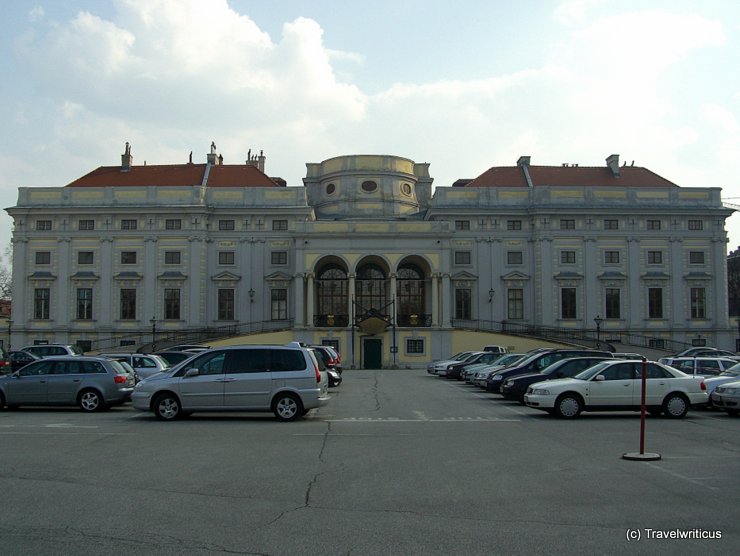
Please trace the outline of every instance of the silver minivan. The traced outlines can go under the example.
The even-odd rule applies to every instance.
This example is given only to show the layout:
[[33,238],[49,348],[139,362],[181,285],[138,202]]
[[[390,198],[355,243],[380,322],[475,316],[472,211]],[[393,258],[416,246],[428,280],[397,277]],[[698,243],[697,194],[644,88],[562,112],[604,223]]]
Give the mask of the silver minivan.
[[174,367],[169,371],[155,375],[138,383],[132,396],[133,405],[136,409],[153,412],[159,419],[172,420],[195,411],[272,411],[280,421],[292,421],[303,416],[311,409],[325,405],[329,399],[327,374],[321,371],[313,353],[308,349],[294,345],[282,346],[242,345],[211,349]]

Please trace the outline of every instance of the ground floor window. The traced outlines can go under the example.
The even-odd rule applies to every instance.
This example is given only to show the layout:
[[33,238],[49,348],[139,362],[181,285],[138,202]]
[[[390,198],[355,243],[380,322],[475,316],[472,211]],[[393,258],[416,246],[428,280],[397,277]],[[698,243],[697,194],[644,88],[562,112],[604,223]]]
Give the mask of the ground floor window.
[[287,320],[287,289],[273,289],[271,292],[271,320]]
[[76,318],[82,320],[90,320],[93,318],[92,314],[93,304],[93,292],[92,288],[77,288],[77,305]]
[[120,294],[120,318],[123,320],[136,320],[136,289],[121,289]]
[[573,319],[577,318],[576,288],[569,287],[561,288],[561,318],[566,319]]
[[455,291],[455,318],[461,320],[472,320],[472,310],[471,301],[472,297],[470,288],[457,288]]
[[34,291],[34,319],[48,320],[50,317],[50,288],[36,288]]
[[419,355],[424,353],[424,338],[407,338],[406,341],[406,353],[412,355]]
[[180,300],[180,289],[169,288],[164,290],[165,312],[165,319],[173,320],[179,320],[180,318],[181,305]]
[[648,318],[652,318],[656,319],[663,318],[663,288],[648,288]]
[[605,316],[609,319],[620,319],[620,289],[616,288],[607,288],[605,292]]
[[510,288],[507,292],[507,319],[524,319],[523,302],[524,302],[523,289],[517,288]]
[[702,319],[706,318],[706,292],[705,288],[690,288],[690,296],[691,318],[694,319]]
[[235,294],[234,289],[226,288],[218,289],[218,320],[234,320],[235,312]]

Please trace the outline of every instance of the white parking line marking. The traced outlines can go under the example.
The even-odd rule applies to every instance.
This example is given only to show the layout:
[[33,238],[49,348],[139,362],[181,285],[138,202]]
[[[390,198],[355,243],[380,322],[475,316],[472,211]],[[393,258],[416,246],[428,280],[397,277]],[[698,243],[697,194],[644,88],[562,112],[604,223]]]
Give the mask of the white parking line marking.
[[324,419],[325,422],[365,423],[427,423],[450,422],[467,423],[490,422],[520,422],[520,419],[489,418],[479,417],[452,417],[437,419],[403,419],[391,417],[385,418],[355,418],[333,419]]
[[674,471],[671,471],[663,467],[649,462],[645,462],[648,466],[652,468],[663,472],[668,474],[672,476],[686,481],[698,486],[702,488],[707,488],[713,490],[720,490],[720,488],[714,486],[708,485],[702,481],[691,478],[681,474]]

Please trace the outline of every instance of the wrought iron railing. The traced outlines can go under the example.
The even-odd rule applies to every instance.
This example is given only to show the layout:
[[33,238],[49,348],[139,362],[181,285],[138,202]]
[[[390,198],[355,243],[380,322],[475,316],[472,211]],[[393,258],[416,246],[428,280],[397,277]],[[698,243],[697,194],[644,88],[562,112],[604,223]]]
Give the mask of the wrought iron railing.
[[397,317],[397,325],[400,327],[432,327],[432,314],[399,314]]
[[345,314],[328,314],[326,315],[314,315],[314,326],[319,327],[333,327],[344,328],[349,326],[349,315]]

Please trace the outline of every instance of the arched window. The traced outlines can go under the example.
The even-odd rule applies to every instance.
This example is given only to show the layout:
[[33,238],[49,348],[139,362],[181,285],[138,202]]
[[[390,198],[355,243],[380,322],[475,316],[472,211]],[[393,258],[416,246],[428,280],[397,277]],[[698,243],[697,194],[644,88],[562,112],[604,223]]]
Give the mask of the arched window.
[[347,274],[345,270],[336,265],[330,265],[322,268],[317,277],[316,284],[317,307],[315,321],[318,326],[346,326],[348,319],[347,311],[348,303],[348,285]]
[[384,312],[388,302],[387,297],[387,285],[386,276],[383,270],[378,266],[374,264],[366,264],[358,270],[355,289],[356,301],[358,306],[358,311],[366,312],[372,309]]
[[424,276],[421,270],[417,266],[410,264],[400,266],[397,275],[398,320],[400,325],[404,326],[421,324],[425,316],[425,299]]

